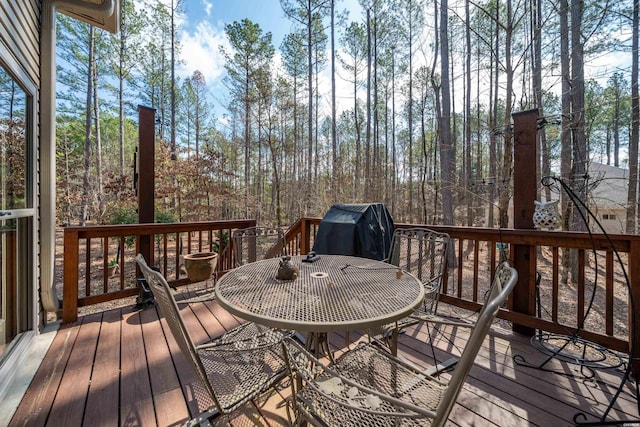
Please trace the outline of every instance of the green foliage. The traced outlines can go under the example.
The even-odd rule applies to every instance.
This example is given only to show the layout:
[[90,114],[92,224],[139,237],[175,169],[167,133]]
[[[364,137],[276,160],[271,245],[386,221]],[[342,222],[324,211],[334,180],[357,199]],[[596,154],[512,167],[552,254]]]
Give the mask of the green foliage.
[[119,208],[114,211],[111,215],[110,219],[109,224],[113,225],[124,224],[134,224],[138,223],[138,214],[136,210],[132,208]]
[[178,222],[176,217],[168,212],[164,212],[160,211],[155,213],[155,222],[158,223],[173,223]]
[[[111,215],[110,222],[108,222],[112,225],[125,224],[134,224],[138,223],[138,215],[136,210],[131,208],[119,208],[114,211]],[[128,247],[132,247],[135,242],[135,236],[126,236],[125,239],[125,245]]]
[[221,241],[214,241],[213,244],[213,251],[217,253],[221,253],[221,250],[227,247],[229,242],[229,233],[225,231],[223,231]]

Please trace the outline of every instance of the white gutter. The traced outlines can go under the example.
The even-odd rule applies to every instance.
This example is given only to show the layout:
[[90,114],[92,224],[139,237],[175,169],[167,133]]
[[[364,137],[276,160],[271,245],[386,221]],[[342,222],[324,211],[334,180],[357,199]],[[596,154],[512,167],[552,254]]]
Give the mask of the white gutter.
[[105,18],[114,14],[117,0],[103,0],[100,4],[77,0],[44,0],[42,11],[41,44],[40,123],[39,155],[40,175],[40,202],[39,206],[40,224],[40,297],[44,309],[49,312],[60,311],[61,303],[56,294],[55,285],[56,215],[56,81],[56,42],[55,21],[56,9],[60,6],[72,7],[80,12]]

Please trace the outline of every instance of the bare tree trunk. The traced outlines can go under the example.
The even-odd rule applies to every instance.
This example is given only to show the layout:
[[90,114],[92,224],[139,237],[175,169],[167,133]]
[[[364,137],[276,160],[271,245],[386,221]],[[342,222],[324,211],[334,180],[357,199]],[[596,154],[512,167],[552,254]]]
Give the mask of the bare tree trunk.
[[367,12],[367,84],[366,107],[366,119],[365,164],[365,198],[369,199],[371,183],[371,85],[372,76],[371,67],[372,62],[371,29],[370,10],[368,7]]
[[[569,182],[571,175],[571,134],[570,130],[571,98],[570,94],[571,86],[570,82],[569,39],[568,8],[568,0],[560,0],[560,8],[559,12],[560,24],[560,39],[561,45],[560,49],[562,82],[561,87],[561,107],[562,111],[561,140],[561,174],[562,178],[565,182]],[[569,227],[570,207],[568,195],[563,193],[561,200],[563,224],[563,229],[568,231]],[[569,250],[563,250],[563,255],[562,282],[566,284],[568,280]]]
[[392,48],[392,116],[391,124],[392,152],[392,160],[391,177],[392,181],[391,186],[391,211],[395,213],[395,209],[397,197],[397,161],[396,144],[395,113],[395,45]]
[[248,74],[247,74],[245,83],[244,104],[244,155],[245,159],[244,170],[244,182],[245,186],[244,191],[244,218],[249,218],[250,213],[249,210],[250,184],[250,179],[249,175],[250,171],[250,118],[249,83],[250,85]]
[[[585,132],[584,70],[583,55],[583,44],[581,31],[584,5],[583,0],[571,0],[571,109],[573,153],[573,164],[572,177],[573,189],[586,205],[587,188],[586,184],[587,144]],[[583,208],[576,205],[573,214],[573,230],[586,230],[587,226],[582,219],[580,212],[585,213]]]
[[361,144],[362,146],[361,126],[359,118],[358,106],[357,87],[358,89],[357,67],[354,66],[353,95],[354,93],[354,123],[356,135],[355,147],[355,151],[354,155],[355,159],[355,169],[354,173],[355,179],[353,180],[352,195],[352,199],[357,199],[358,195],[358,188],[360,188],[360,181],[362,177],[361,164]]
[[[118,75],[119,83],[118,91],[119,115],[119,149],[120,171],[121,178],[125,176],[125,154],[124,149],[125,145],[124,136],[125,129],[124,98],[124,82],[125,78],[124,73],[125,43],[127,31],[120,30],[119,61]],[[125,20],[124,12],[125,8],[124,0],[123,0],[121,5],[123,12],[122,20]]]
[[499,37],[500,33],[499,18],[499,7],[496,7],[495,14],[495,33],[494,48],[492,52],[493,59],[492,64],[491,71],[493,79],[491,87],[493,98],[490,109],[491,123],[489,155],[489,170],[490,180],[493,180],[493,186],[489,181],[489,200],[488,227],[494,228],[494,211],[496,191],[496,187],[499,182],[497,174],[497,147],[496,134],[497,126],[499,79],[499,54],[500,50]]
[[[313,96],[313,42],[312,33],[313,17],[311,11],[311,0],[309,0],[308,5],[307,21],[308,63],[308,137],[307,182],[308,188],[312,188],[313,158],[313,113],[314,109]],[[311,206],[310,195],[311,191],[305,191],[305,195],[304,214],[306,215],[309,211]]]
[[105,212],[104,202],[104,195],[103,178],[102,169],[103,171],[102,156],[101,136],[100,127],[99,105],[98,88],[98,75],[97,68],[95,63],[96,59],[94,53],[93,63],[94,61],[93,70],[93,109],[96,145],[96,164],[97,186],[97,190],[96,194],[98,201],[98,213],[101,217]]
[[335,76],[336,72],[335,59],[335,0],[331,0],[330,4],[331,12],[331,89],[332,93],[331,97],[332,107],[331,119],[332,157],[332,170],[333,180],[331,181],[333,188],[332,197],[333,195],[333,201],[338,201],[338,189],[341,183],[337,175],[339,170],[337,163],[338,154],[337,156],[337,142],[336,113],[336,81]]
[[93,76],[94,56],[94,27],[90,25],[89,40],[89,52],[87,76],[87,86],[85,110],[85,136],[84,159],[83,187],[81,208],[80,212],[79,225],[82,226],[86,225],[89,213],[90,183],[91,151],[91,123],[92,115],[91,111],[92,91]]
[[634,0],[633,6],[632,55],[632,73],[631,77],[632,95],[631,94],[632,110],[631,133],[629,144],[629,179],[628,194],[626,212],[626,228],[625,232],[628,234],[636,234],[636,227],[638,203],[637,187],[638,185],[638,148],[640,136],[640,106],[638,88],[639,49],[638,45],[639,27],[639,18],[640,0]]
[[[532,52],[533,56],[532,64],[533,72],[533,88],[539,117],[544,117],[544,112],[542,82],[542,39],[541,35],[542,19],[542,7],[541,0],[532,0],[531,12],[533,31],[533,48]],[[551,174],[549,149],[546,137],[546,130],[544,126],[538,130],[538,140],[539,152],[541,156],[541,162],[538,162],[540,172],[537,177],[547,176]],[[545,200],[550,200],[551,196],[551,189],[547,186],[544,187],[545,193]]]
[[473,212],[474,198],[471,189],[471,184],[473,179],[472,172],[471,127],[471,45],[470,11],[469,2],[465,2],[465,71],[465,94],[464,98],[465,106],[465,119],[463,123],[464,133],[464,141],[463,146],[465,167],[464,168],[464,182],[465,198],[467,207],[466,212],[466,226],[473,226]]
[[442,108],[439,126],[441,169],[443,222],[446,225],[453,225],[453,172],[455,167],[451,134],[451,124],[450,120],[451,108],[451,102],[449,72],[448,13],[448,0],[441,0],[440,9],[440,24],[439,33],[440,37],[441,73],[441,86]]
[[503,124],[503,141],[504,139],[501,179],[499,186],[499,223],[500,227],[505,228],[509,226],[509,206],[511,183],[510,185],[513,165],[513,142],[511,128],[511,124],[513,81],[513,71],[511,59],[511,46],[513,35],[513,28],[512,5],[511,0],[507,0],[507,25],[505,33],[505,71],[506,85],[504,121]]

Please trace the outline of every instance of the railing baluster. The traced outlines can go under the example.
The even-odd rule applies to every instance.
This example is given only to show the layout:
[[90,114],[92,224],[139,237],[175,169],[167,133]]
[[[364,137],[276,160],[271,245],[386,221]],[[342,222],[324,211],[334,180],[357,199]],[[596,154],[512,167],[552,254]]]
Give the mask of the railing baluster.
[[119,237],[119,266],[120,271],[119,272],[119,289],[122,290],[125,288],[125,248],[126,240],[124,234]]
[[103,293],[108,293],[108,285],[109,275],[108,269],[110,261],[109,256],[109,238],[104,236],[103,241]]
[[478,301],[478,283],[479,261],[479,252],[480,240],[474,240],[473,242],[474,246],[473,251],[474,255],[473,270],[473,301]]
[[87,239],[86,244],[85,267],[85,298],[91,295],[90,287],[91,285],[91,239]]
[[552,321],[557,323],[558,319],[558,314],[559,292],[559,248],[553,246],[552,251]]
[[459,261],[457,269],[457,297],[462,299],[462,293],[463,271],[463,247],[466,241],[462,239],[458,239],[458,257]]
[[584,322],[585,304],[585,253],[584,249],[578,249],[578,274],[577,293],[578,291],[577,299],[578,303],[577,308],[577,326],[582,330]]
[[605,275],[605,331],[607,335],[613,335],[614,307],[614,259],[612,251],[606,251],[605,256],[605,262],[606,266]]

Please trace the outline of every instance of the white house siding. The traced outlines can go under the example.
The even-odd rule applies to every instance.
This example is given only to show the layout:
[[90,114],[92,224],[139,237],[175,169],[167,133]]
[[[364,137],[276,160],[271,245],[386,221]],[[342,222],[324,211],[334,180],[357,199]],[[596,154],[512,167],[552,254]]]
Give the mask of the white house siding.
[[[36,207],[38,206],[39,170],[39,102],[40,98],[39,94],[41,81],[40,74],[40,35],[42,0],[0,0],[0,40],[2,57],[0,61],[8,71],[14,74],[16,78],[29,92],[35,104],[36,109],[32,110],[35,122],[33,127],[36,150],[34,154],[34,166],[36,186]],[[44,321],[46,314],[40,307],[38,288],[33,296],[39,325]],[[37,288],[39,280],[39,261],[34,263],[36,270],[36,283],[33,285]],[[39,221],[36,217],[34,235],[39,237]],[[39,244],[36,250],[35,259],[39,260]]]
[[41,0],[2,0],[0,3],[0,36],[4,44],[13,55],[15,61],[24,67],[24,71],[29,77],[35,86],[39,87],[40,80],[39,45]]
[[626,208],[629,182],[628,178],[629,170],[612,166],[596,162],[590,162],[588,171],[590,180],[590,200],[591,208],[597,216],[606,232],[614,234],[625,233],[626,225]]

